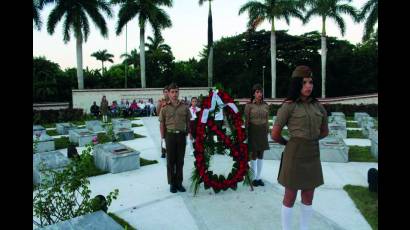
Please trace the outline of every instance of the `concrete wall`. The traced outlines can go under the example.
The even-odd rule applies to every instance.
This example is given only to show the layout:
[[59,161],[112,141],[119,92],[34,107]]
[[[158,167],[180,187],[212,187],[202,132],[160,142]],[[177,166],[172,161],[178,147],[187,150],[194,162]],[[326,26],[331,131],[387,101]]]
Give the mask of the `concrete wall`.
[[[76,90],[72,90],[72,94],[73,108],[79,108],[83,109],[85,113],[90,113],[90,107],[95,100],[99,106],[103,95],[105,95],[110,105],[114,99],[120,104],[121,99],[127,100],[131,103],[135,98],[137,101],[141,99],[146,103],[151,97],[156,105],[159,98],[162,97],[162,88],[147,88],[143,89],[139,88],[135,88],[131,89],[96,89]],[[192,87],[188,88],[179,88],[179,98],[183,100],[186,96],[189,101],[192,96],[208,95],[209,87]]]
[[[378,93],[374,93],[376,94],[356,95],[352,96],[334,97],[327,98],[321,99],[323,98],[318,98],[319,102],[323,104],[351,104],[358,105],[362,104],[366,105],[371,104],[378,104]],[[279,105],[280,103],[281,105],[284,100],[284,98],[277,98],[273,99],[267,98],[264,100],[269,104],[274,104]],[[241,104],[245,104],[249,102],[251,100],[248,98],[242,98],[240,99],[235,99],[235,101],[237,101]]]

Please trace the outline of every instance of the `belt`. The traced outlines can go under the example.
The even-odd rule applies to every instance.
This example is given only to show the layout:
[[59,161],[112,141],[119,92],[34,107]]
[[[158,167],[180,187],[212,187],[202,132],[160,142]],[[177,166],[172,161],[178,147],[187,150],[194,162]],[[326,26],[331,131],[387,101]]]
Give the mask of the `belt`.
[[170,133],[178,134],[181,133],[185,133],[185,131],[175,130],[171,129],[167,129],[167,132]]

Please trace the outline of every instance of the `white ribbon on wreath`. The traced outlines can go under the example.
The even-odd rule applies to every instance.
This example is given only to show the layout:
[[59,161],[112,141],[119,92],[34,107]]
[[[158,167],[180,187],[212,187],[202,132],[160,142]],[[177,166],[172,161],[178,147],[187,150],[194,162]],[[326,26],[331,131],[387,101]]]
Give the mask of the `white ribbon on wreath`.
[[221,110],[226,106],[229,106],[236,114],[239,111],[237,107],[234,103],[229,103],[225,104],[219,96],[218,93],[218,89],[214,90],[213,90],[212,94],[211,103],[211,108],[207,109],[204,109],[201,120],[201,123],[206,123],[208,119],[209,112],[210,112],[214,111],[216,106]]

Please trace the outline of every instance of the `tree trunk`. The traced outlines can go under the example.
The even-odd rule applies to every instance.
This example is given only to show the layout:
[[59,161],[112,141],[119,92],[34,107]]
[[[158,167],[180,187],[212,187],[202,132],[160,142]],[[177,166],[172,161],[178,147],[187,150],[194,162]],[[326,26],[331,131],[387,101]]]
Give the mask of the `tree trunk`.
[[322,82],[321,98],[325,98],[326,80],[326,62],[327,52],[326,39],[326,35],[325,24],[326,18],[324,17],[323,16],[322,21],[323,25],[322,26],[321,46],[321,64]]
[[140,28],[140,59],[141,77],[141,86],[142,88],[146,88],[145,71],[145,27],[145,22]]
[[77,75],[78,85],[78,89],[84,89],[83,77],[83,73],[82,48],[82,37],[80,34],[80,36],[76,38],[76,46],[77,64]]
[[271,39],[271,79],[272,77],[271,86],[271,98],[276,98],[276,39],[274,23],[274,19],[272,19]]
[[209,51],[208,62],[208,87],[212,87],[213,71],[213,46],[211,46]]
[[104,76],[104,69],[103,60],[102,63],[102,76]]
[[211,1],[209,1],[209,6],[208,25],[208,67],[208,87],[212,87],[213,83],[212,84],[213,76],[213,35],[212,20]]

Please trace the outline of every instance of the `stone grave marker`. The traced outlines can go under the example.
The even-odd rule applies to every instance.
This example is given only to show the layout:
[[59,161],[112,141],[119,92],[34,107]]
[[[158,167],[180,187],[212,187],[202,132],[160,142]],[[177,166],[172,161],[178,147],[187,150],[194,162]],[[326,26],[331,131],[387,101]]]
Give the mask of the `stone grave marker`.
[[116,119],[112,119],[112,121],[113,129],[117,129],[124,128],[132,129],[132,125],[130,120],[122,118],[118,118]]
[[36,135],[46,134],[46,130],[43,126],[39,125],[33,125],[33,135],[34,135],[38,134]]
[[329,137],[322,139],[319,141],[320,151],[320,158],[322,162],[341,162],[345,163],[348,162],[348,154],[349,148],[343,140],[342,138],[332,137]]
[[97,120],[89,120],[91,121],[87,121],[85,122],[86,126],[86,129],[88,129],[92,131],[93,132],[97,133],[102,132],[106,132],[104,128],[103,129],[101,121]]
[[41,171],[41,170],[44,165],[44,169],[52,169],[57,171],[61,171],[69,164],[70,160],[66,157],[59,151],[49,151],[47,152],[41,152],[33,155],[33,183],[36,184],[43,183],[45,179],[46,180],[48,179],[45,173]]
[[44,133],[45,134],[37,135],[33,135],[33,143],[36,143],[36,146],[34,150],[35,153],[42,152],[51,151],[55,150],[55,145],[54,138]]
[[138,169],[140,166],[140,152],[119,143],[107,143],[103,144],[95,145],[93,152],[95,164],[99,169],[113,173],[118,173]]
[[70,142],[74,143],[78,143],[79,147],[84,146],[87,144],[91,144],[93,139],[97,137],[97,134],[91,132],[90,130],[86,129],[71,129],[73,130],[69,130],[69,138]]
[[346,138],[347,138],[347,130],[346,125],[345,125],[335,122],[328,124],[329,132],[329,136],[335,137]]
[[42,228],[39,228],[39,230],[123,230],[122,226],[116,222],[108,215],[104,212],[100,210],[95,212],[86,214],[87,215],[80,216],[64,221],[51,225],[46,226]]
[[69,130],[77,128],[71,123],[57,123],[56,126],[56,130],[58,134],[63,135],[67,135]]

